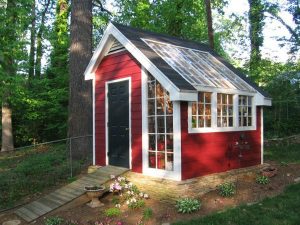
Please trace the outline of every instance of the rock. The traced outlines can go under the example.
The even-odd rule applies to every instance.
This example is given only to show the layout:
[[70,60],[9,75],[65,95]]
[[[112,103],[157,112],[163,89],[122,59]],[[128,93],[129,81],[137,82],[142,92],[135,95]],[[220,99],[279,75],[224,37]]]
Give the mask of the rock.
[[295,184],[296,183],[300,182],[300,177],[298,177],[294,179]]
[[166,222],[167,223],[162,223],[162,225],[170,225],[170,223]]
[[19,220],[8,220],[10,221],[3,222],[2,225],[18,225],[22,222]]

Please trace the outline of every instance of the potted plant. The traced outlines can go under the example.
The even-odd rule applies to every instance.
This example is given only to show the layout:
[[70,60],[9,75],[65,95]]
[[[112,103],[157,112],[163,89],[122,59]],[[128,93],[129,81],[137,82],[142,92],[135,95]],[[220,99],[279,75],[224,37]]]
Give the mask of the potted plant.
[[87,197],[91,200],[90,201],[87,205],[91,207],[91,208],[100,207],[104,205],[99,199],[104,193],[105,191],[105,187],[103,186],[87,186],[83,189],[85,189]]

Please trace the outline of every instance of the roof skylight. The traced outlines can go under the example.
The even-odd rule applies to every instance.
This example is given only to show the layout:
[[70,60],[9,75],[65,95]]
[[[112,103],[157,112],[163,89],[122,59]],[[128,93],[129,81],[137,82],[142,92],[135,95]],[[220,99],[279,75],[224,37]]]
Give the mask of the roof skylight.
[[237,75],[234,73],[218,60],[209,53],[193,49],[182,47],[160,42],[145,39],[142,40],[151,48],[167,63],[184,78],[191,84],[194,86],[212,87],[226,89],[234,89],[251,92],[255,92],[255,90],[248,84]]

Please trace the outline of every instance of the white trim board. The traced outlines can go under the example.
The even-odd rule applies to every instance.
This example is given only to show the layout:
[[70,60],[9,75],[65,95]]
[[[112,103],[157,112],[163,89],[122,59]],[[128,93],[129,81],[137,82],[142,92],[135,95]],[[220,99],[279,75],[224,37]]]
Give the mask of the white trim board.
[[131,91],[132,93],[131,84],[131,77],[127,77],[125,78],[118,79],[107,81],[105,83],[105,140],[106,144],[105,145],[105,149],[106,165],[109,165],[108,154],[108,111],[108,100],[107,96],[108,92],[108,85],[112,83],[120,82],[124,81],[128,81],[129,85],[128,84],[129,92],[129,168],[132,169],[132,136],[131,131],[132,133],[131,125],[132,121],[131,120]]
[[263,111],[263,107],[260,107],[261,119],[260,123],[261,121],[261,164],[265,163],[264,162],[264,126]]

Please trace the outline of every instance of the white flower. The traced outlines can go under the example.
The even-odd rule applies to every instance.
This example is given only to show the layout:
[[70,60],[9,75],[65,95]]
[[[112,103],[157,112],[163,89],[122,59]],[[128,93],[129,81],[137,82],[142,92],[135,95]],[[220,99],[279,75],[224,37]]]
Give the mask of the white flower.
[[144,195],[142,192],[138,195],[141,197],[145,196]]
[[128,184],[125,184],[124,187],[126,189],[128,189]]
[[128,187],[132,187],[134,185],[131,183],[132,182],[128,183]]
[[129,191],[127,191],[127,194],[130,195],[132,193]]
[[149,198],[148,194],[145,193],[144,196],[145,199],[148,199]]
[[128,199],[126,202],[126,203],[128,206],[130,202],[129,201]]
[[120,204],[116,204],[115,206],[116,208],[120,208],[122,206]]

